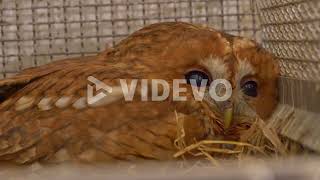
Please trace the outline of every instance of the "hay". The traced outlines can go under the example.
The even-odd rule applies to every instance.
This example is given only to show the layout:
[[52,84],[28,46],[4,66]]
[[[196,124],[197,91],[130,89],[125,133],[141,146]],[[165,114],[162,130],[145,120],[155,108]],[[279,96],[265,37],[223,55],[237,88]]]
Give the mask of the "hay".
[[235,145],[242,148],[243,149],[243,147],[248,147],[258,151],[264,154],[264,153],[260,148],[248,143],[242,142],[231,141],[215,140],[203,140],[201,141],[188,146],[174,154],[175,159],[176,158],[186,153],[196,149],[200,151],[202,151],[210,153],[214,153],[233,154],[238,154],[243,152],[243,150],[233,150],[228,149],[224,148],[218,148],[210,146],[211,145],[217,145],[215,144],[224,145]]
[[[282,157],[290,155],[295,155],[300,152],[305,150],[301,150],[301,145],[298,149],[297,143],[293,142],[287,138],[279,136],[275,130],[267,125],[262,119],[256,118],[255,120],[249,119],[242,121],[249,126],[249,129],[237,128],[233,129],[233,131],[239,131],[240,138],[236,141],[226,140],[202,140],[198,142],[196,141],[192,144],[187,145],[185,139],[186,133],[184,129],[184,116],[179,116],[177,112],[175,112],[177,125],[177,137],[174,143],[178,151],[174,154],[174,158],[180,158],[187,159],[188,156],[199,157],[203,157],[210,161],[215,166],[220,164],[218,159],[235,159],[240,160],[246,157],[251,157],[252,155],[256,158],[260,157],[267,158],[273,158]],[[221,127],[221,120],[202,102],[206,115],[210,117],[211,123],[213,129],[223,131]]]

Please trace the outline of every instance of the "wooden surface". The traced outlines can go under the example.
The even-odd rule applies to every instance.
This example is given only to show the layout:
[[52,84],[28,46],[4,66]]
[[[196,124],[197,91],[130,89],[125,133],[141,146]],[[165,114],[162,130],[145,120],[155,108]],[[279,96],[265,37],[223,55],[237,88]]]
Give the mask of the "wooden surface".
[[101,164],[87,165],[75,164],[53,165],[52,166],[37,164],[19,167],[15,166],[1,165],[0,176],[1,179],[29,180],[40,180],[44,179],[49,180],[81,180],[92,179],[96,180],[115,179],[124,180],[128,179],[141,180],[210,180],[214,179],[217,180],[296,180],[316,180],[320,178],[320,160],[316,158],[311,157],[301,159],[271,160],[264,161],[258,160],[249,160],[249,162],[229,162],[217,167],[212,167],[212,165],[208,163],[190,162],[183,169],[181,166],[183,162],[173,163],[155,163],[149,162],[134,164]]

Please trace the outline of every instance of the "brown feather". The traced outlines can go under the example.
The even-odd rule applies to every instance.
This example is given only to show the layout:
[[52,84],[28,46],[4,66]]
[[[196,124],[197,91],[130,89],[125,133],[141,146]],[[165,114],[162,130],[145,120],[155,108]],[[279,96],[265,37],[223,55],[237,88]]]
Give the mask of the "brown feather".
[[[196,140],[204,140],[208,134],[204,121],[208,119],[206,114],[201,109],[200,104],[191,99],[191,88],[185,93],[188,97],[188,102],[173,102],[170,98],[162,102],[141,101],[137,95],[133,102],[126,102],[121,98],[104,106],[90,107],[80,101],[76,103],[87,95],[88,76],[93,76],[107,84],[113,86],[119,86],[118,79],[163,79],[169,82],[177,78],[183,78],[186,71],[195,67],[199,67],[202,61],[211,57],[222,59],[224,63],[229,63],[228,70],[232,72],[237,61],[248,59],[257,69],[259,76],[266,88],[261,98],[251,104],[261,116],[268,116],[276,103],[274,82],[278,72],[274,72],[275,66],[271,56],[265,52],[261,53],[254,43],[252,48],[232,47],[235,41],[234,37],[212,29],[185,23],[158,23],[144,28],[136,32],[116,45],[114,49],[108,49],[96,56],[63,60],[35,68],[25,70],[13,78],[0,80],[0,159],[22,163],[27,163],[37,161],[53,161],[69,159],[87,161],[145,159],[172,159],[176,150],[173,144],[177,134],[177,127],[174,111],[184,114],[186,121],[185,126],[187,143],[192,143]],[[48,110],[44,110],[39,107],[40,102],[49,97],[48,102]],[[235,75],[236,71],[228,74]]]

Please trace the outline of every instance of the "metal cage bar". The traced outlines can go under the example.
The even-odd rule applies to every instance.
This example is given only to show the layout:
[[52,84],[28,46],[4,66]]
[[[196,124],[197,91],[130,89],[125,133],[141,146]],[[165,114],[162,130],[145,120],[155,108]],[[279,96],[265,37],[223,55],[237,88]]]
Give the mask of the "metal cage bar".
[[153,23],[167,21],[181,21],[205,24],[224,31],[237,35],[241,35],[256,39],[261,39],[256,35],[259,30],[259,25],[256,20],[255,5],[255,0],[147,0],[57,0],[53,1],[47,0],[2,0],[0,3],[0,13],[1,17],[0,24],[0,78],[9,77],[26,68],[44,64],[67,57],[90,55],[95,54],[103,49],[107,46],[112,46],[136,30],[146,25]]

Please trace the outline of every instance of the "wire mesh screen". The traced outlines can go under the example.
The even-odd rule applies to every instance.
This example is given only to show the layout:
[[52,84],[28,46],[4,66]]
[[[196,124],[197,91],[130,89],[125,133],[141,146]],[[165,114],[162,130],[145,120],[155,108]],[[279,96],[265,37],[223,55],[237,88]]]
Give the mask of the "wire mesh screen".
[[320,28],[320,0],[258,0],[258,6],[260,11],[263,45],[279,58],[281,68],[280,95],[280,99],[282,104],[275,113],[274,124],[281,133],[314,149],[320,151],[320,133],[319,128],[314,125],[319,123],[320,115],[320,108],[319,104],[320,100]]
[[259,4],[261,11],[261,18],[263,30],[263,38],[265,47],[267,48],[277,56],[280,57],[281,73],[284,76],[304,80],[320,80],[319,72],[320,44],[320,1],[316,0],[308,0],[290,1],[282,0],[271,2],[273,1],[263,1],[261,0]]
[[258,19],[253,0],[53,0],[0,0],[0,73],[0,78],[12,76],[21,70],[25,68],[37,66],[66,57],[95,54],[103,49],[107,46],[112,46],[121,39],[136,30],[148,24],[165,21],[181,21],[205,24],[225,31],[233,34],[245,36],[255,39],[259,39],[258,30]]

